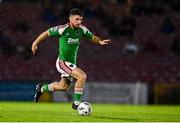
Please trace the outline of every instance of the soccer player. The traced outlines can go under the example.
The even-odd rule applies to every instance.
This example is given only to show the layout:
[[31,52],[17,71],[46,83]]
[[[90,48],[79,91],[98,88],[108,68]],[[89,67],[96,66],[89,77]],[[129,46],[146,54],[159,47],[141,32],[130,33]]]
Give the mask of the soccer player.
[[53,82],[50,84],[38,84],[36,87],[36,93],[34,97],[34,102],[38,102],[39,99],[43,92],[58,91],[66,91],[69,86],[72,80],[75,79],[76,81],[74,88],[74,101],[72,105],[73,110],[74,109],[78,109],[77,108],[81,101],[81,97],[83,93],[83,89],[87,78],[86,73],[78,67],[77,68],[76,63],[77,55],[80,43],[80,39],[85,37],[86,38],[97,44],[102,45],[106,45],[112,42],[111,41],[110,39],[104,40],[102,40],[98,37],[92,34],[85,26],[81,24],[83,19],[83,14],[81,10],[77,8],[75,8],[70,11],[69,16],[69,21],[68,23],[64,25],[60,25],[50,28],[39,35],[32,45],[32,51],[34,55],[38,49],[38,45],[48,37],[51,36],[56,36],[60,37],[59,40],[59,55],[56,62],[56,66],[57,70],[61,73],[61,78],[60,82]]

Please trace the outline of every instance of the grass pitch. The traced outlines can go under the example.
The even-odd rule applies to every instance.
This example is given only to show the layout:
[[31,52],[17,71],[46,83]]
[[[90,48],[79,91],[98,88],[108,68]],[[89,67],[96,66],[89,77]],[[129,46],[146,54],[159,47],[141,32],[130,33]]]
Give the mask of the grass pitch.
[[0,102],[0,122],[20,122],[18,121],[25,122],[145,122],[143,121],[151,122],[155,121],[160,122],[180,122],[180,106],[147,106],[130,105],[110,104],[92,104],[93,110],[92,114],[89,116],[81,116],[77,114],[77,111],[71,109],[71,104],[69,103],[43,103],[23,102]]

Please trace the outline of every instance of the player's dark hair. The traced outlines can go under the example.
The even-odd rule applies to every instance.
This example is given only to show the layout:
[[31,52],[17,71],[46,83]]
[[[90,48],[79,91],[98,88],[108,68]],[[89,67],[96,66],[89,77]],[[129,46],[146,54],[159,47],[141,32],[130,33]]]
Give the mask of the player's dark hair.
[[72,10],[71,8],[69,15],[76,15],[83,16],[83,12],[78,8],[73,8]]

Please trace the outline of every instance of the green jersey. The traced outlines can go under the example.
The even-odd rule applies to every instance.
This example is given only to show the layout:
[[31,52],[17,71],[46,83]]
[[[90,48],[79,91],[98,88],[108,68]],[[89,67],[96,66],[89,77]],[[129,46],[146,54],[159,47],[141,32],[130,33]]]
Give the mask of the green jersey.
[[79,49],[80,41],[83,38],[92,39],[93,35],[85,26],[81,25],[77,28],[74,29],[69,26],[69,24],[64,24],[66,25],[61,25],[53,27],[47,30],[49,31],[50,36],[60,36],[59,41],[59,59],[65,61],[75,64],[76,64],[78,49]]

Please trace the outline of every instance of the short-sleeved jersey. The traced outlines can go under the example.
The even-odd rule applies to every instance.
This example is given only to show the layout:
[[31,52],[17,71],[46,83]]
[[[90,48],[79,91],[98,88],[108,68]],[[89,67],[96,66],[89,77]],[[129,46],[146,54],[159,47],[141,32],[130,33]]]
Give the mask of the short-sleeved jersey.
[[59,59],[65,61],[75,64],[76,64],[77,59],[77,55],[80,43],[80,40],[83,38],[92,39],[93,35],[85,26],[81,25],[77,28],[74,29],[69,26],[69,24],[64,24],[66,25],[61,25],[53,27],[48,29],[50,36],[60,36],[59,41]]

